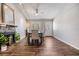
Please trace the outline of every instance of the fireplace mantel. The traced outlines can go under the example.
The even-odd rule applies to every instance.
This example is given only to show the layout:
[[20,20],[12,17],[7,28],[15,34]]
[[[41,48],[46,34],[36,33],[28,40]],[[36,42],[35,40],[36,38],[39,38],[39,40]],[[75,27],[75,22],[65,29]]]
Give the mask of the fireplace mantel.
[[18,26],[14,24],[10,24],[0,23],[1,28],[2,27],[7,27],[5,26],[12,27],[16,27]]

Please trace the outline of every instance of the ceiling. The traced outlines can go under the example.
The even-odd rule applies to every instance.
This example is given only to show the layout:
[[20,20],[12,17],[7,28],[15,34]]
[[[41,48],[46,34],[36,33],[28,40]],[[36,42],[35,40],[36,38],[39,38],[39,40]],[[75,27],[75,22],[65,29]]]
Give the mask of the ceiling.
[[[21,13],[23,13],[25,17],[29,18],[30,20],[37,19],[35,20],[40,19],[53,19],[57,14],[61,12],[61,10],[64,6],[66,4],[62,3],[38,3],[40,4],[32,3],[24,3],[20,4],[18,3],[14,5],[19,8],[17,9],[23,12]],[[36,15],[36,8],[38,5],[38,15]]]

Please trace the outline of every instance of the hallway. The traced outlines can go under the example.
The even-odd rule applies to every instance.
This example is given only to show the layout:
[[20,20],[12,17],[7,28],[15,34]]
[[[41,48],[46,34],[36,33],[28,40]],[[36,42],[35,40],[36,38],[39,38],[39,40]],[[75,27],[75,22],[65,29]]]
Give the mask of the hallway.
[[73,48],[68,45],[67,45],[64,43],[52,37],[45,37],[44,40],[45,40],[43,45],[38,47],[34,46],[28,46],[26,43],[26,39],[24,39],[18,43],[13,45],[14,46],[10,46],[8,50],[4,52],[0,52],[0,55],[3,56],[66,56],[79,55],[79,51]]

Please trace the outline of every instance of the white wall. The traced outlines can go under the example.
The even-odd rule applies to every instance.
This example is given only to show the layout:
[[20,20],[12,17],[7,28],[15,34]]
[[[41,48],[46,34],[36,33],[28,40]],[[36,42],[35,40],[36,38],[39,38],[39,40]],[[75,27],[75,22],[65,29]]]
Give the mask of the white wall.
[[25,35],[26,31],[25,32],[26,28],[26,23],[24,22],[26,22],[24,18],[22,16],[18,11],[15,11],[16,14],[14,15],[16,16],[15,19],[16,20],[15,23],[17,25],[16,32],[20,33],[21,39],[25,38],[25,37],[26,33]]
[[58,39],[78,49],[79,49],[79,4],[66,4],[61,11],[55,18],[53,23],[53,27],[54,28],[53,31],[54,29],[53,33],[54,31],[54,36]]
[[15,25],[17,25],[16,30],[16,32],[20,33],[20,37],[21,39],[25,38],[25,35],[26,31],[25,33],[26,27],[26,21],[22,14],[16,9],[18,8],[14,8],[16,7],[12,4],[8,4],[10,7],[14,9],[15,17]]

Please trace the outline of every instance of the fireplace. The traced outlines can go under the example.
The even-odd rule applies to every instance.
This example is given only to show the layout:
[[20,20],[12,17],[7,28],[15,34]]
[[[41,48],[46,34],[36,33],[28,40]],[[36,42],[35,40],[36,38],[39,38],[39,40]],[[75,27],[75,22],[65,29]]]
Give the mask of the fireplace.
[[2,33],[6,36],[9,37],[9,43],[8,41],[9,45],[10,45],[14,43],[16,43],[15,36],[15,31],[16,33],[15,28],[17,26],[6,24],[7,25],[1,24],[0,25],[0,33]]

